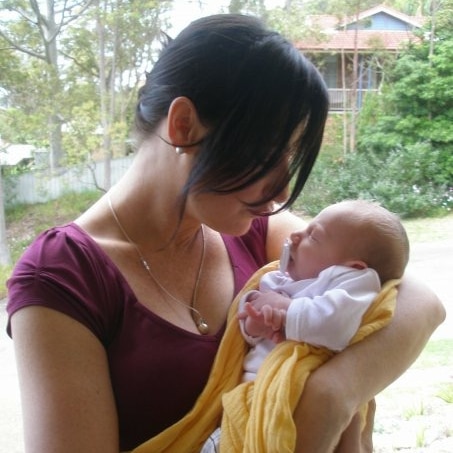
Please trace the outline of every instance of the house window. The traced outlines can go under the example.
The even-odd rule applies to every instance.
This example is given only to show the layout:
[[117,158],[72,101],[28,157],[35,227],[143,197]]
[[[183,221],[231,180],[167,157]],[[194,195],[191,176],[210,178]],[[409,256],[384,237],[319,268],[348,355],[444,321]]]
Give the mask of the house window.
[[339,74],[337,74],[337,70],[338,66],[337,61],[337,56],[330,55],[325,58],[324,66],[321,71],[328,88],[338,88],[338,82]]

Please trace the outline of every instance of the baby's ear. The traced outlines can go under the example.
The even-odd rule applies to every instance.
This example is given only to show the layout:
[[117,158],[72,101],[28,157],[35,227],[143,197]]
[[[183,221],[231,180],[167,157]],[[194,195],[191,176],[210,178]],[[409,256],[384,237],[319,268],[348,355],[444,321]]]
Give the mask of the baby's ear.
[[360,260],[350,260],[342,264],[345,266],[346,266],[354,268],[360,270],[368,268],[368,266],[364,261]]

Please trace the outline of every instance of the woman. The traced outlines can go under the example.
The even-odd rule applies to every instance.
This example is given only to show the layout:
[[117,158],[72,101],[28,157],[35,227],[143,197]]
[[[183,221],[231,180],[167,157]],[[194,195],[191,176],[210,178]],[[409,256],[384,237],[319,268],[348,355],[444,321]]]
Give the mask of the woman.
[[[302,224],[286,210],[271,216],[276,202],[285,209],[293,203],[309,174],[320,147],[327,110],[327,91],[314,67],[279,35],[264,28],[256,19],[227,14],[196,20],[166,47],[139,94],[136,115],[137,154],[128,172],[117,185],[71,225],[53,229],[40,236],[20,260],[9,283],[10,329],[15,345],[23,406],[26,452],[115,452],[132,449],[178,421],[189,411],[206,383],[223,331],[231,300],[257,268],[278,258],[283,239]],[[360,440],[351,423],[357,408],[393,381],[411,364],[444,316],[443,308],[431,292],[408,279],[403,280],[394,325],[340,354],[313,375],[295,414],[296,423],[305,428],[298,434],[298,452],[331,450],[348,426],[346,439]],[[290,194],[287,189],[290,178],[296,181]]]

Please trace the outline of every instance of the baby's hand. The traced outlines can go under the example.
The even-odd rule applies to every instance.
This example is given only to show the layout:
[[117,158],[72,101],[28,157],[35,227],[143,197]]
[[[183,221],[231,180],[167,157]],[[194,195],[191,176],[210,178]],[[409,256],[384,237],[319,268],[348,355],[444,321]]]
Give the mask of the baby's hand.
[[286,317],[286,309],[280,308],[275,308],[268,305],[264,305],[261,310],[262,314],[264,318],[264,323],[268,328],[266,338],[270,339],[276,343],[278,343],[286,339],[285,333]]
[[244,327],[247,334],[253,337],[265,337],[268,329],[264,322],[264,317],[261,311],[256,309],[251,302],[246,302],[243,308],[245,309],[238,314],[238,318],[244,321]]
[[237,316],[244,321],[244,327],[247,334],[253,337],[258,337],[270,339],[276,343],[283,341],[285,338],[284,330],[286,319],[286,309],[280,308],[275,308],[267,304],[263,305],[259,304],[260,308],[256,308],[253,298],[252,300],[244,304],[244,310]]

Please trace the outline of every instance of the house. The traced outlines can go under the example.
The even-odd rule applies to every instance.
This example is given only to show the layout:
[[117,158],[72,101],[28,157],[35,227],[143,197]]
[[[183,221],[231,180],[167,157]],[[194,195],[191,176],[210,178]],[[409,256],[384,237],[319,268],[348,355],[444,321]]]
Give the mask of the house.
[[15,166],[21,163],[27,163],[32,162],[34,157],[34,153],[36,149],[33,145],[19,144],[9,144],[5,143],[0,140],[0,166]]
[[414,32],[422,26],[424,21],[423,17],[406,15],[384,5],[380,5],[362,12],[352,17],[341,19],[336,16],[323,15],[319,16],[311,16],[307,25],[320,31],[316,36],[297,42],[296,46],[314,62],[320,70],[329,89],[332,111],[343,111],[352,109],[353,104],[359,109],[362,104],[364,95],[370,91],[378,91],[383,80],[383,61],[390,56],[394,56],[410,42],[419,39]]

